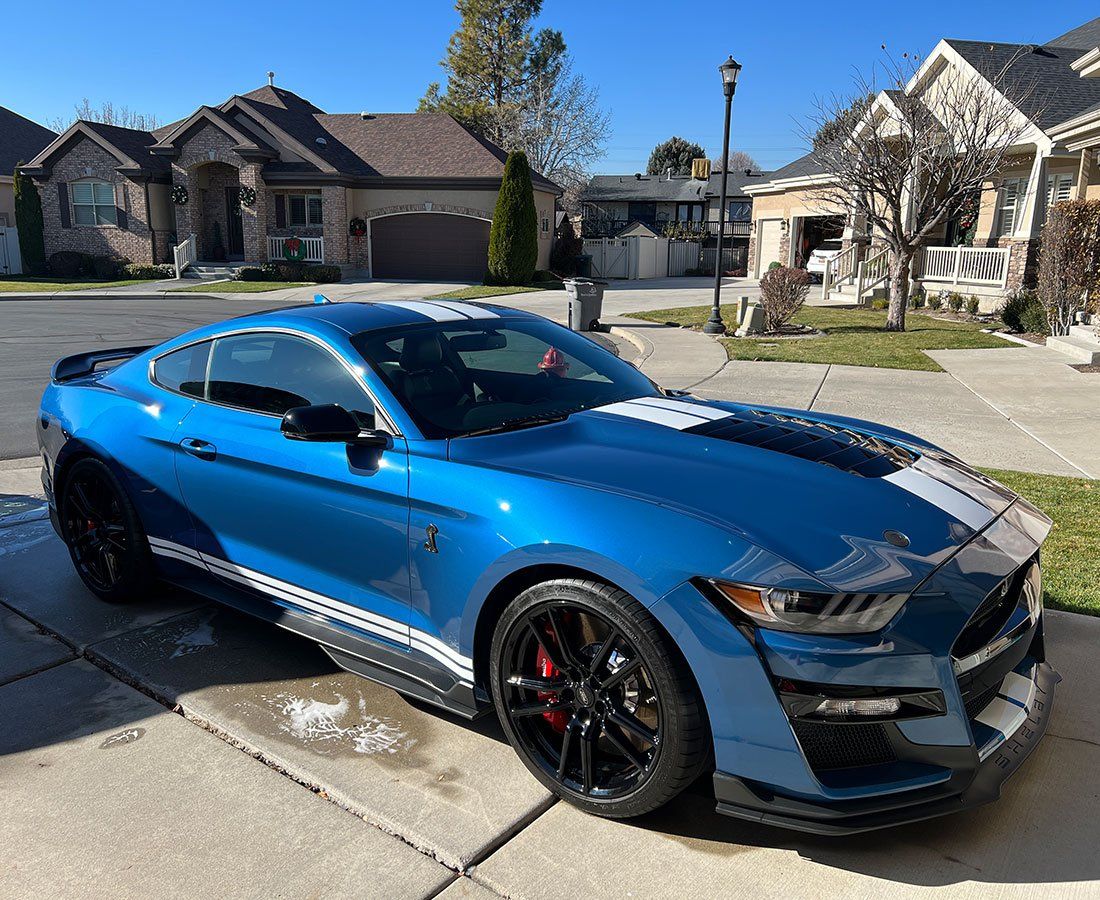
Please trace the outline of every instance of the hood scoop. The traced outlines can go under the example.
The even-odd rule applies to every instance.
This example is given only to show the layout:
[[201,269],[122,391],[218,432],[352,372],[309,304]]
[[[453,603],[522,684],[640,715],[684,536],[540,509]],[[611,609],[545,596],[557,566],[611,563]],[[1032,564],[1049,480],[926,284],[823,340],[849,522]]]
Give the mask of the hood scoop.
[[870,436],[845,428],[763,410],[748,409],[688,428],[685,432],[776,452],[829,466],[858,476],[871,478],[886,477],[912,465],[920,457],[916,452],[884,439]]

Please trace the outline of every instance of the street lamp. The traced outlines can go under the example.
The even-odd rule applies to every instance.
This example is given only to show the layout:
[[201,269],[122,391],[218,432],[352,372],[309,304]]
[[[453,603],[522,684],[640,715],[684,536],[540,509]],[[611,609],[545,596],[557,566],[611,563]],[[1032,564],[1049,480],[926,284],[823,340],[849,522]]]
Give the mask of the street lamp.
[[714,294],[711,314],[702,331],[707,334],[723,334],[725,330],[721,315],[720,300],[722,269],[722,251],[727,201],[727,175],[729,156],[729,143],[731,107],[738,77],[742,67],[730,55],[724,63],[719,66],[725,99],[725,110],[720,199],[716,253]]

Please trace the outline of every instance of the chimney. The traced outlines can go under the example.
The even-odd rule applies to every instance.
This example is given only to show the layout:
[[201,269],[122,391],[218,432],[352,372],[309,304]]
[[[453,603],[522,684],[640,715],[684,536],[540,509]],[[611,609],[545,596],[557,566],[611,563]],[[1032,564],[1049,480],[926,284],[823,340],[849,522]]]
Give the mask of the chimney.
[[671,180],[672,174],[672,167],[668,167],[665,172],[666,180]]
[[268,85],[273,87],[274,83],[274,79],[275,75],[274,71],[267,71]]
[[697,158],[692,160],[691,173],[691,178],[699,180],[707,180],[710,176],[710,160],[706,158]]

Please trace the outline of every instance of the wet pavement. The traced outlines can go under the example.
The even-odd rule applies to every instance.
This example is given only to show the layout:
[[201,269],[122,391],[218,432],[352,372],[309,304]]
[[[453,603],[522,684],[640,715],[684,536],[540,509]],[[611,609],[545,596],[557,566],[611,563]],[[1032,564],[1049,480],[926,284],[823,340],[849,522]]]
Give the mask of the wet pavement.
[[98,601],[81,586],[47,521],[30,519],[0,528],[0,819],[0,896],[96,894],[189,896],[213,891],[226,896],[532,897],[841,896],[1100,897],[1100,861],[1094,852],[1096,811],[1100,806],[1100,677],[1095,666],[1100,620],[1060,613],[1048,613],[1048,655],[1064,676],[1048,736],[995,805],[870,835],[833,839],[809,837],[717,816],[704,780],[660,812],[631,823],[600,820],[551,800],[509,749],[493,716],[467,723],[340,670],[309,641],[181,592],[155,591],[139,605],[114,606]]

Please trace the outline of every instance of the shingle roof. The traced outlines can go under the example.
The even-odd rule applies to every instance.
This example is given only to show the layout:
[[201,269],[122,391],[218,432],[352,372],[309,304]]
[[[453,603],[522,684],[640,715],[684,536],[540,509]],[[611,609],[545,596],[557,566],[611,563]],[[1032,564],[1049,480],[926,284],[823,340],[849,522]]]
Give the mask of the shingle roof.
[[775,181],[792,178],[809,177],[826,173],[826,168],[812,151],[773,172],[766,178],[759,179],[753,183],[760,183],[764,181]]
[[1091,49],[1100,45],[1100,17],[1097,17],[1047,42],[1045,46],[1054,47],[1065,47]]
[[1082,78],[1070,67],[1073,62],[1092,47],[1043,46],[1007,44],[949,39],[947,43],[959,53],[968,63],[989,79],[1000,75],[1002,91],[1018,108],[1042,129],[1047,130],[1082,113],[1100,103],[1100,79]]
[[[719,196],[721,176],[719,172],[713,174],[705,181],[684,176],[644,175],[640,177],[633,175],[597,175],[592,178],[582,193],[582,199],[594,202],[628,201],[657,202],[700,202],[710,197]],[[742,186],[751,180],[759,178],[766,173],[756,173],[752,176],[746,176],[743,171],[730,171],[727,180],[727,196],[742,196]]]
[[167,160],[154,156],[148,152],[148,148],[158,140],[152,132],[82,120],[84,125],[141,166],[144,170],[156,174],[164,174],[170,170],[170,164]]
[[28,162],[57,137],[56,133],[0,105],[0,176],[11,176],[19,163]]

